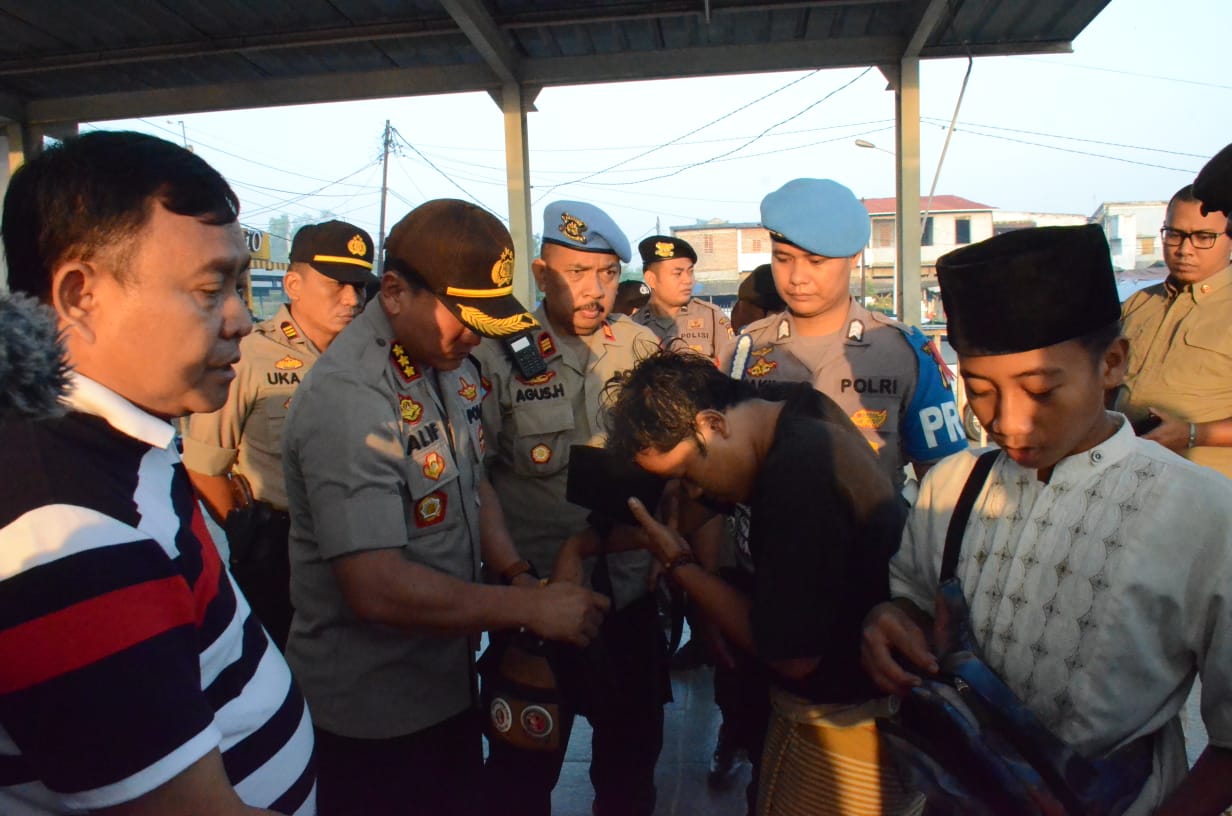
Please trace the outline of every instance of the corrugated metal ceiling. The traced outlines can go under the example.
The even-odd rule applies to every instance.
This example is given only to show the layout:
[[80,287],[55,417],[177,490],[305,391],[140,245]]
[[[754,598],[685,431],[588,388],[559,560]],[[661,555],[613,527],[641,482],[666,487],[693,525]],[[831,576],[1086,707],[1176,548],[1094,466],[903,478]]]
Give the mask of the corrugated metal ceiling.
[[669,0],[658,2],[551,0],[211,0],[7,0],[0,9],[0,117],[37,124],[89,119],[359,98],[496,89],[510,81],[537,86],[698,75],[895,63],[913,52],[921,58],[1067,50],[1072,39],[1102,10],[1109,0],[817,0],[813,1]]

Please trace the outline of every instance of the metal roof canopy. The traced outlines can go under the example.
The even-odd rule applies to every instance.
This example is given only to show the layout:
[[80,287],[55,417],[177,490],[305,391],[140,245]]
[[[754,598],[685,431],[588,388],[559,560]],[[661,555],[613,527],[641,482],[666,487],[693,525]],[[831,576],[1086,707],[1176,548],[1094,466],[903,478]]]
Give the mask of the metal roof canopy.
[[[12,168],[47,135],[72,133],[77,122],[336,101],[487,90],[504,110],[511,227],[519,260],[519,278],[526,287],[530,236],[528,155],[525,117],[544,86],[838,67],[879,66],[896,92],[899,253],[919,243],[919,222],[901,212],[919,212],[918,60],[929,58],[1063,52],[1110,0],[656,0],[181,0],[173,4],[150,0],[8,0],[0,10],[0,118]],[[918,288],[918,251],[898,259],[903,292]]]

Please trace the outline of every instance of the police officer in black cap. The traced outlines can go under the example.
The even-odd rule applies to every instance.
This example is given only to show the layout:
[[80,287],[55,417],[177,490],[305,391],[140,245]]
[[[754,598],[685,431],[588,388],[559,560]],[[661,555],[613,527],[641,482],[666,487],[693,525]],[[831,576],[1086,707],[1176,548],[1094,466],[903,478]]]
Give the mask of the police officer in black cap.
[[472,352],[482,337],[509,338],[539,326],[512,295],[513,247],[509,233],[494,216],[469,202],[445,199],[424,202],[395,225],[389,234],[380,292],[320,360],[298,391],[284,429],[285,467],[291,518],[292,594],[296,608],[286,655],[310,705],[316,730],[319,814],[419,814],[467,816],[486,812],[480,801],[483,768],[481,724],[475,714],[474,637],[483,630],[528,628],[540,637],[586,645],[595,634],[608,599],[573,585],[540,586],[526,575],[504,587],[483,584],[480,567],[506,574],[519,560],[482,460],[486,444],[481,418],[484,389]]
[[335,220],[301,227],[294,236],[283,287],[288,300],[271,319],[259,324],[240,344],[241,355],[225,406],[215,412],[190,416],[185,426],[183,458],[192,482],[216,520],[226,525],[232,571],[254,610],[280,649],[285,645],[291,621],[287,543],[289,520],[281,450],[282,428],[295,390],[318,358],[359,313],[364,301],[363,287],[373,280],[373,242],[367,231],[346,222]]
[[651,329],[668,348],[674,341],[715,360],[732,346],[734,336],[729,321],[720,308],[692,296],[695,282],[694,267],[697,260],[696,252],[688,242],[672,236],[654,235],[641,241],[638,248],[643,264],[643,277],[651,292],[646,307],[633,316],[635,321]]

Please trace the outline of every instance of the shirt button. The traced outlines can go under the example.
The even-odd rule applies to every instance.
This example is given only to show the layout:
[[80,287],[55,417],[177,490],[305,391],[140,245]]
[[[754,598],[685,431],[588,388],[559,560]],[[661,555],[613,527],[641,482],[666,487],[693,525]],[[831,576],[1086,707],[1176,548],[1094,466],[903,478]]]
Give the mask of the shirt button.
[[383,339],[379,338],[375,341],[379,347],[383,347],[386,345],[386,341]]
[[1204,294],[1210,291],[1210,284],[1202,284],[1200,288],[1200,292]]
[[1090,455],[1090,459],[1093,464],[1097,464],[1101,462],[1103,457],[1101,452],[1098,450],[1093,450]]

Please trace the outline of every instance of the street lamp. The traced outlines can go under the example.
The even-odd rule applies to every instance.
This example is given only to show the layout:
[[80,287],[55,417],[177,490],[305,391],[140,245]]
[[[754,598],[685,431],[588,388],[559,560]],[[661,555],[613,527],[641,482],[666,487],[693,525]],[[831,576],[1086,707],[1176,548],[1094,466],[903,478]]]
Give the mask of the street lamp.
[[854,143],[856,146],[861,148],[877,150],[892,156],[896,155],[892,151],[884,149],[869,141],[862,139],[856,139]]

